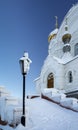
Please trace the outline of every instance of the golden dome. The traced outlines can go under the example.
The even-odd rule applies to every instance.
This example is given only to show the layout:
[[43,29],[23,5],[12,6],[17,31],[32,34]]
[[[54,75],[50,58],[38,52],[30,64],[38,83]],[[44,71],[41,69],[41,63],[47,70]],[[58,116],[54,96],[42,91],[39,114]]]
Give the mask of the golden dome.
[[55,38],[57,34],[51,34],[53,35],[49,35],[48,38],[48,42],[49,42],[54,38]]
[[70,42],[71,38],[71,34],[67,33],[68,34],[64,34],[62,38],[62,40],[65,44],[66,43]]
[[58,32],[58,28],[57,28],[49,34],[48,38],[48,42],[49,42],[56,37],[56,36]]

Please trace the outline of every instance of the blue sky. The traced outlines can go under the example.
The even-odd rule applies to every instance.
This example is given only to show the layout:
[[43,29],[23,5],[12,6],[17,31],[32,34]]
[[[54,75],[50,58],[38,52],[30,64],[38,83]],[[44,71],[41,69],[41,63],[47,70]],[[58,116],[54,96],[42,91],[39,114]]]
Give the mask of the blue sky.
[[0,85],[2,85],[6,87],[12,94],[13,95],[17,96],[17,97],[22,95],[22,77],[19,64],[19,60],[23,55],[24,51],[28,52],[29,53],[29,57],[32,61],[32,64],[30,65],[30,69],[28,74],[26,78],[26,93],[28,94],[33,93],[35,88],[34,79],[38,77],[40,73],[41,69],[42,66],[45,59],[48,54],[48,36],[51,31],[55,28],[55,20],[54,16],[58,15],[59,27],[65,15],[72,6],[72,4],[74,4],[78,1],[76,0],[29,0],[0,0]]

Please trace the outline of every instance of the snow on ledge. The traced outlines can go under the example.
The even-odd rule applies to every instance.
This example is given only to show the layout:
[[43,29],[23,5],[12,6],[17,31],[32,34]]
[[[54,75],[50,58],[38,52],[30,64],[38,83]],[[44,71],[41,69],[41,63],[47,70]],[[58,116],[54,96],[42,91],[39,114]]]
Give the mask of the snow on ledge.
[[77,99],[75,98],[64,98],[66,99],[62,99],[60,102],[61,105],[69,108],[72,108],[72,105],[77,104]]
[[55,93],[59,93],[59,90],[58,90],[54,88],[44,88],[44,89],[40,91],[44,94],[50,93],[48,92]]
[[53,89],[47,89],[47,88],[43,90],[42,93],[42,97],[46,99],[50,99],[49,100],[59,104],[61,106],[65,108],[68,108],[77,112],[78,112],[78,99],[74,98],[70,98],[66,97],[66,95],[60,91],[56,89],[51,88]]
[[60,103],[61,100],[66,98],[66,95],[61,93],[53,95],[52,96],[52,100],[58,103]]

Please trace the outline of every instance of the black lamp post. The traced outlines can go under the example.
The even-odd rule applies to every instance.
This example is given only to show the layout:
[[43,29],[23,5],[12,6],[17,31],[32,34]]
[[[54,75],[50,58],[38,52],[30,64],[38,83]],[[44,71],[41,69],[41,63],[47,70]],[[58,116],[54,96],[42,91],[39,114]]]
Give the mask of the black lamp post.
[[24,55],[21,59],[20,57],[19,63],[20,63],[21,70],[23,77],[23,107],[22,105],[23,108],[21,120],[21,123],[24,127],[25,125],[26,120],[25,115],[25,77],[29,69],[29,66],[32,61],[28,58],[28,53],[24,53]]

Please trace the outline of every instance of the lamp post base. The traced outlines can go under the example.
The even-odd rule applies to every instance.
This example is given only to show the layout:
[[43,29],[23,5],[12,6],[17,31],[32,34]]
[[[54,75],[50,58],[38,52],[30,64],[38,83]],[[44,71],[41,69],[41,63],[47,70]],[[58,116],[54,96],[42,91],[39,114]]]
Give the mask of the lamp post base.
[[24,127],[25,126],[26,118],[24,115],[21,117],[21,123]]

